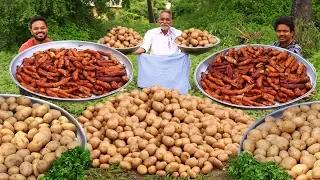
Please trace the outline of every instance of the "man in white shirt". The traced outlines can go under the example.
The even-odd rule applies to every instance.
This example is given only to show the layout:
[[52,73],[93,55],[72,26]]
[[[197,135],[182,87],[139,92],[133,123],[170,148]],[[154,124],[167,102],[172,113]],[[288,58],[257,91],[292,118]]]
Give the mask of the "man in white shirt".
[[171,11],[167,10],[164,10],[160,11],[159,23],[160,27],[159,28],[155,28],[150,30],[145,34],[143,43],[138,50],[136,50],[133,54],[139,55],[140,54],[148,52],[151,46],[151,55],[170,55],[175,53],[176,52],[180,52],[178,48],[174,43],[175,38],[181,35],[182,33],[181,31],[175,28],[171,27],[172,23],[173,23]]

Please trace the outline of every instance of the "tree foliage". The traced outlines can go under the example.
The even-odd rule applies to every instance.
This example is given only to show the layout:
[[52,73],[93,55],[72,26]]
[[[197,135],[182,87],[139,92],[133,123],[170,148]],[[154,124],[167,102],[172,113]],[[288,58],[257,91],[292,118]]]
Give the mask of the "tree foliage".
[[[61,27],[72,24],[76,26],[81,27],[85,29],[89,27],[95,20],[93,14],[89,5],[89,0],[82,0],[78,1],[70,0],[40,0],[42,1],[34,0],[2,0],[0,4],[0,29],[3,31],[0,31],[0,36],[2,39],[0,42],[0,49],[7,49],[13,46],[19,46],[30,37],[29,26],[29,22],[32,17],[36,15],[41,15],[47,18],[49,26],[49,32],[50,30],[50,24],[54,24]],[[97,0],[96,3],[97,10],[101,12],[107,12],[106,4],[106,0]]]

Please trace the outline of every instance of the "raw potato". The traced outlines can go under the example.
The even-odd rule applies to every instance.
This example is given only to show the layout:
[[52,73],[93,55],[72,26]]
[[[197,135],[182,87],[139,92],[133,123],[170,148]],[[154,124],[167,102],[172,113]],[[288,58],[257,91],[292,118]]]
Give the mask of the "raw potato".
[[0,106],[3,107],[7,106],[6,110],[0,110],[0,120],[5,116],[5,120],[0,127],[0,179],[29,180],[33,180],[40,179],[58,157],[60,157],[61,153],[80,144],[75,138],[76,136],[76,129],[74,124],[70,123],[68,119],[59,111],[54,109],[50,109],[50,104],[33,104],[29,98],[22,96],[17,97],[19,98],[11,97],[4,102],[1,101],[2,97],[0,97]]
[[[189,95],[182,95],[175,89],[170,90],[156,86],[150,88],[146,88],[141,91],[137,90],[120,94],[115,97],[110,97],[104,104],[98,105],[104,108],[102,114],[101,109],[91,108],[90,113],[88,113],[89,106],[78,119],[87,135],[88,146],[93,159],[98,159],[91,165],[96,167],[98,163],[105,164],[118,164],[125,169],[137,169],[139,174],[158,174],[162,176],[169,174],[173,177],[187,177],[189,174],[193,179],[200,173],[208,173],[214,168],[222,168],[231,155],[238,150],[241,137],[245,132],[249,125],[253,123],[253,119],[246,115],[240,110],[233,110],[213,103],[208,98],[204,99]],[[260,136],[257,140],[263,138],[263,132]]]
[[20,173],[26,177],[31,175],[32,173],[32,164],[28,162],[23,162],[20,166]]
[[303,164],[299,164],[295,165],[294,167],[292,167],[291,171],[293,172],[298,176],[303,175],[301,174],[305,174],[307,173],[309,169],[307,165]]

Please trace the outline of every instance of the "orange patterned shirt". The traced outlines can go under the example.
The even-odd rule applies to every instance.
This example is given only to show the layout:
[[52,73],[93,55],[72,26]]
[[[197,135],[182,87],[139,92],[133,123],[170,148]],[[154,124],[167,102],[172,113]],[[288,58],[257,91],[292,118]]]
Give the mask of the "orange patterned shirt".
[[[20,53],[21,52],[33,46],[37,45],[34,38],[30,38],[28,41],[23,44],[22,45],[19,50],[18,52]],[[42,42],[44,43],[48,42],[52,42],[53,41],[47,38]]]

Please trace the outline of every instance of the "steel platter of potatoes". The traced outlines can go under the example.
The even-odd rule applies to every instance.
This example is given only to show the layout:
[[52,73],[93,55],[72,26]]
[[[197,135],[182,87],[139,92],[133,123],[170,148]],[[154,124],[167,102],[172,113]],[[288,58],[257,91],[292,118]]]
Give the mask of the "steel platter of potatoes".
[[202,31],[198,29],[192,28],[191,28],[187,30],[184,30],[182,34],[178,37],[175,40],[175,44],[184,52],[192,54],[199,54],[204,53],[210,50],[215,46],[219,44],[220,40],[220,39],[212,35],[207,31],[206,30]]
[[44,103],[45,101],[40,100],[23,96],[11,95],[0,95],[0,145],[0,179],[26,179],[35,180],[40,178],[51,166],[55,159],[59,158],[63,152],[80,145],[85,145],[86,140],[82,129],[75,119],[71,119],[72,116],[63,111],[58,110],[56,106],[52,104]]
[[180,45],[182,46],[191,47],[203,47],[210,46],[217,43],[217,41],[216,37],[212,35],[207,31],[206,30],[202,31],[198,29],[191,28],[188,30],[184,30],[181,36],[178,37],[175,42]]
[[254,155],[255,158],[261,162],[268,161],[273,161],[277,163],[289,173],[294,180],[303,180],[320,179],[320,101],[316,102],[309,102],[295,105],[281,109],[269,114],[252,125],[242,138],[240,150],[248,152]]
[[125,54],[128,54],[136,50],[142,43],[142,39],[140,35],[135,31],[131,28],[124,27],[120,26],[111,29],[105,37],[101,38],[98,42],[98,43],[106,45],[106,46],[114,48],[121,52]]

